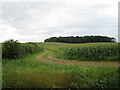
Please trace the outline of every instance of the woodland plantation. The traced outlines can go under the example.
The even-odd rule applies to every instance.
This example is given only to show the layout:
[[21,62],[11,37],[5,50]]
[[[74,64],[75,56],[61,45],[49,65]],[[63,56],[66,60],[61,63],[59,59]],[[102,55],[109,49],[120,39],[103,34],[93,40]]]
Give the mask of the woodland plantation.
[[102,36],[82,36],[84,37],[80,36],[75,36],[77,37],[71,36],[67,36],[69,37],[52,37],[47,39],[46,38],[44,42],[56,42],[69,43],[83,43],[96,42],[116,42],[116,39],[112,37]]

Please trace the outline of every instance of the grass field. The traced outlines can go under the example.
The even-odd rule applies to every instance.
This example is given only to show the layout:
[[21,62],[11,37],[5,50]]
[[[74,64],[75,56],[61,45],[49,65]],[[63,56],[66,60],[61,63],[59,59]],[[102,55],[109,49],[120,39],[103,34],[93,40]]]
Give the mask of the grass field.
[[60,56],[59,54],[59,59],[53,56],[57,55],[56,54],[59,48],[72,47],[83,47],[88,46],[107,45],[112,45],[115,43],[95,43],[77,44],[73,44],[59,43],[55,43],[49,42],[51,43],[45,42],[47,43],[36,43],[40,46],[45,48],[45,51],[32,55],[27,56],[24,58],[17,60],[2,60],[3,70],[3,88],[118,88],[118,66],[117,61],[110,62],[88,61],[90,60],[86,61],[63,59],[63,57],[60,58],[61,54]]

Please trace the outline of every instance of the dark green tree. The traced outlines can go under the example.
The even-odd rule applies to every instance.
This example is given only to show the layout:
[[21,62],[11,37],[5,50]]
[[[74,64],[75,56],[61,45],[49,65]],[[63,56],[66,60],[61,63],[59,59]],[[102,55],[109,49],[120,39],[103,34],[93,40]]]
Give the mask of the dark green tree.
[[116,39],[112,37],[111,39],[111,37],[103,36],[82,36],[84,37],[80,36],[82,37],[78,36],[74,37],[75,36],[69,36],[67,37],[52,37],[45,40],[44,42],[56,42],[69,43],[83,43],[96,42],[116,42]]

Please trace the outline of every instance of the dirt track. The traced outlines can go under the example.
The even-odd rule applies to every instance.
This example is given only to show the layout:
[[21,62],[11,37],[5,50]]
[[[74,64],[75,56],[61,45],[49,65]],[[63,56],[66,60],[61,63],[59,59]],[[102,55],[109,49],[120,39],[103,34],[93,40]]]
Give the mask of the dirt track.
[[72,60],[68,60],[60,59],[52,57],[53,52],[49,51],[50,50],[45,50],[44,53],[36,57],[37,60],[44,62],[50,62],[58,64],[62,64],[71,65],[78,65],[91,66],[116,66],[117,67],[118,66],[118,62],[105,62],[91,61],[84,61]]

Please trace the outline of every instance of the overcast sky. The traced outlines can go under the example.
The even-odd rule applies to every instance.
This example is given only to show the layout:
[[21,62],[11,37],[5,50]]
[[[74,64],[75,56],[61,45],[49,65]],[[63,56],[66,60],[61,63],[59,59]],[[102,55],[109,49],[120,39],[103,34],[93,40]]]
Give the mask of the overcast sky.
[[118,0],[39,0],[39,3],[38,0],[29,0],[29,2],[22,2],[22,0],[17,2],[10,0],[9,2],[6,0],[1,0],[0,7],[0,42],[3,42],[4,40],[13,39],[18,40],[21,42],[31,42],[29,41],[36,42],[42,42],[47,38],[57,36],[76,36],[95,35],[100,35],[114,37],[118,40]]

